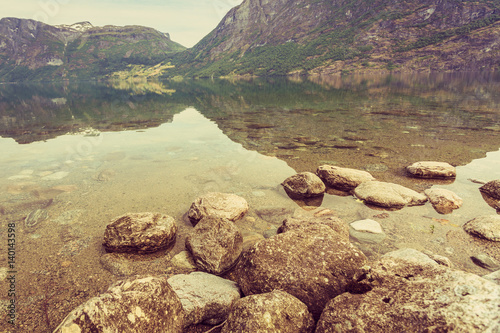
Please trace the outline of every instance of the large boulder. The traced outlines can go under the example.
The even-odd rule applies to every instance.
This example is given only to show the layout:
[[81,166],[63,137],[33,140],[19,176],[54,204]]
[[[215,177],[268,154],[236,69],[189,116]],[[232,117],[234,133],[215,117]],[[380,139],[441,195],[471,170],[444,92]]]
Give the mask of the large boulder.
[[233,307],[225,324],[222,329],[221,333],[244,332],[273,332],[271,333],[286,332],[292,333],[299,332],[304,333],[313,332],[314,326],[314,320],[306,305],[295,297],[281,290],[276,290],[272,292],[244,297],[236,302]]
[[309,172],[302,172],[289,177],[281,184],[286,192],[290,198],[299,200],[304,199],[321,196],[325,193],[326,187],[322,180],[318,176],[313,173]]
[[103,245],[107,251],[114,252],[127,252],[148,253],[157,251],[165,248],[172,244],[175,240],[177,231],[177,226],[175,220],[170,216],[159,213],[154,213],[146,212],[144,213],[129,213],[118,217],[112,220],[106,227],[104,236]]
[[303,228],[293,229],[261,241],[253,246],[250,250],[244,253],[234,273],[244,295],[250,295],[268,292],[278,289],[285,291],[296,297],[306,304],[313,315],[318,318],[325,304],[332,298],[344,292],[355,271],[365,263],[366,259],[363,253],[354,247],[345,236],[336,232],[328,225],[316,224]]
[[429,199],[434,208],[438,213],[445,214],[449,214],[453,212],[453,210],[460,208],[462,206],[463,202],[462,198],[461,198],[453,192],[449,190],[445,189],[437,188],[431,188],[433,189],[428,189],[424,191],[425,194]]
[[240,291],[236,283],[208,273],[200,272],[194,272],[188,275],[182,274],[171,276],[168,281],[180,299],[186,315],[186,326],[195,325],[201,323],[208,323],[214,325],[218,324],[224,321],[227,317],[232,304],[240,298]]
[[456,170],[453,166],[448,163],[444,162],[424,161],[420,161],[422,162],[417,162],[411,165],[406,168],[407,172],[411,174],[412,176],[420,178],[456,178]]
[[463,229],[467,232],[477,237],[483,238],[491,241],[495,241],[500,242],[500,215],[485,215],[476,218],[469,221],[463,225]]
[[488,182],[479,188],[480,191],[485,194],[497,200],[500,200],[500,180],[495,180]]
[[500,332],[500,286],[470,273],[452,270],[441,265],[413,262],[398,258],[386,257],[370,266],[366,266],[356,275],[352,293],[344,293],[331,300],[325,308],[317,325],[316,333],[339,332],[482,332]]
[[234,194],[211,192],[203,196],[197,198],[192,204],[187,215],[193,225],[195,225],[204,217],[211,215],[227,219],[234,222],[244,216],[248,211],[249,207],[247,201],[243,198]]
[[427,200],[426,196],[403,186],[397,184],[375,181],[361,183],[354,191],[355,195],[360,199],[365,201],[366,203],[387,208],[401,208],[405,206],[411,206],[424,204]]
[[184,327],[184,313],[181,302],[165,277],[149,277],[130,279],[117,282],[110,287],[106,293],[92,298],[69,313],[59,326],[55,329],[54,333],[79,332],[106,332],[117,333],[128,332],[132,333],[139,332],[182,332]]
[[202,219],[194,228],[192,232],[186,237],[186,248],[191,254],[197,267],[201,270],[210,273],[218,275],[222,274],[232,268],[241,255],[243,242],[243,238],[241,233],[234,223],[227,219],[213,216],[207,216]]
[[318,167],[316,174],[323,180],[325,184],[332,188],[342,191],[351,191],[363,182],[375,180],[375,178],[368,172],[359,170],[328,165],[323,165]]

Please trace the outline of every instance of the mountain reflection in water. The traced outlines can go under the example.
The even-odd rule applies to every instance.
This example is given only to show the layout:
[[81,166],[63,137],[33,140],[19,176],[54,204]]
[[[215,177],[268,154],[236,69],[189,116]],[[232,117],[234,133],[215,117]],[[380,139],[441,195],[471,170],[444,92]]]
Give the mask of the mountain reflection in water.
[[[346,223],[368,218],[378,220],[387,236],[381,243],[355,243],[372,259],[394,249],[412,247],[448,257],[457,268],[480,274],[488,272],[471,262],[470,255],[483,252],[500,261],[499,248],[465,234],[461,227],[467,220],[481,214],[496,214],[482,198],[472,178],[486,181],[500,178],[498,166],[500,153],[500,77],[496,74],[479,74],[364,77],[324,77],[237,81],[201,80],[147,84],[74,82],[0,86],[0,210],[2,231],[10,223],[17,223],[18,265],[18,312],[26,332],[48,331],[56,326],[69,311],[89,298],[100,293],[121,276],[113,275],[103,263],[102,239],[106,225],[112,218],[128,212],[159,212],[174,216],[179,226],[179,235],[173,248],[150,255],[120,255],[132,274],[164,274],[171,257],[184,249],[184,239],[192,228],[184,216],[195,198],[210,191],[237,193],[248,201],[251,210],[237,225],[246,237],[257,239],[273,234],[286,216],[308,209],[307,205],[319,205],[331,209]],[[372,209],[350,196],[326,195],[315,202],[296,202],[287,197],[279,183],[298,171],[313,171],[324,163],[370,171],[377,179],[398,183],[420,191],[433,186],[451,189],[464,199],[464,206],[448,215],[439,215],[430,204],[394,211]],[[419,160],[443,161],[456,165],[458,174],[454,183],[408,178],[403,168]],[[25,224],[25,219],[32,211],[42,219]],[[6,284],[0,286],[0,295],[7,295]],[[7,265],[0,257],[0,270]],[[1,298],[3,312],[6,299]]]

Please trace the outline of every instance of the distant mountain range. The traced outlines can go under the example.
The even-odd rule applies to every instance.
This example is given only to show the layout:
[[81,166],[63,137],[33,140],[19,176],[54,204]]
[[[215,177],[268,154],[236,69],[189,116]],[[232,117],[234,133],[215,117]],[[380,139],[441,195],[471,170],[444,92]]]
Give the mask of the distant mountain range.
[[111,26],[95,27],[87,22],[66,26],[50,26],[36,21],[8,18],[0,20],[0,80],[6,81],[102,77],[114,74],[118,78],[137,76],[185,77],[254,76],[301,74],[317,74],[394,71],[402,72],[421,71],[471,71],[500,69],[500,2],[495,0],[250,0],[244,0],[242,4],[229,11],[216,28],[190,50],[170,40],[169,36],[150,28],[134,26],[118,27]]
[[121,70],[131,64],[154,65],[164,60],[169,53],[182,51],[186,48],[172,41],[169,36],[154,29],[140,26],[132,26],[118,27],[114,26],[94,27],[90,22],[83,22],[70,25],[51,26],[34,20],[11,18],[2,18],[0,22],[0,80],[5,81],[47,80],[68,79],[84,79],[103,76],[115,70]]

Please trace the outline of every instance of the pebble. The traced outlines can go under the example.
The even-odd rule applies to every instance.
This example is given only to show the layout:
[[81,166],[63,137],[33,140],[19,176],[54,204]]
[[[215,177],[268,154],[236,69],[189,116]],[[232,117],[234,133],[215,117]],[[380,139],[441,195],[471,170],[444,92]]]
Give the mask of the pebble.
[[354,222],[353,221],[350,225],[354,230],[363,232],[367,232],[375,234],[382,234],[383,232],[382,228],[378,222],[370,219],[365,219],[367,220],[362,220]]

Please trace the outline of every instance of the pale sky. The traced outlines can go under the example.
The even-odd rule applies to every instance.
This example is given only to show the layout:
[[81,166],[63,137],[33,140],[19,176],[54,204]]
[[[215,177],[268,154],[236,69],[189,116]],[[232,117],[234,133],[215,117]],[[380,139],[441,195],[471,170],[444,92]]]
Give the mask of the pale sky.
[[191,47],[212,31],[231,8],[240,4],[244,0],[85,0],[0,0],[0,18],[9,17],[32,19],[52,25],[65,24],[71,24],[87,20],[95,26],[114,25],[120,26],[129,25],[141,25],[151,27],[163,32],[170,33],[171,39],[187,47]]

